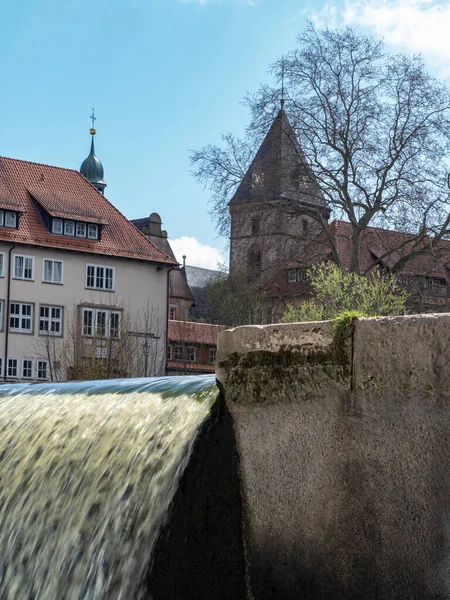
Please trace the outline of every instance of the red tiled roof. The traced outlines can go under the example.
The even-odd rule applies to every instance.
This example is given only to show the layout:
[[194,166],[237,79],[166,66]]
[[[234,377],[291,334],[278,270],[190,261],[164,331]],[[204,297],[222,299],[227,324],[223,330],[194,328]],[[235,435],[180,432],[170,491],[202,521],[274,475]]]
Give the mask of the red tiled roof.
[[217,338],[219,333],[227,327],[222,325],[208,324],[197,322],[169,320],[168,333],[168,337],[169,341],[187,342],[200,344],[215,345],[217,344]]
[[[367,271],[377,260],[391,269],[403,257],[409,254],[417,244],[417,249],[423,249],[425,244],[429,242],[428,237],[423,241],[419,241],[412,235],[405,233],[373,227],[367,227],[363,233],[361,248],[361,272]],[[402,270],[403,274],[412,275],[430,276],[444,278],[450,282],[450,273],[448,269],[450,254],[450,241],[441,241],[433,254],[428,253],[417,256],[408,261]],[[345,267],[349,267],[350,263],[352,247],[351,239],[352,231],[351,224],[340,220],[335,220],[329,226],[329,230],[336,247],[341,263]]]
[[[173,264],[178,264],[162,252],[127,220],[106,198],[78,172],[73,170],[8,158],[0,157],[0,207],[21,211],[19,229],[0,228],[0,240],[16,243],[70,250]],[[101,240],[93,240],[52,234],[47,230],[32,196],[53,216],[103,224]]]

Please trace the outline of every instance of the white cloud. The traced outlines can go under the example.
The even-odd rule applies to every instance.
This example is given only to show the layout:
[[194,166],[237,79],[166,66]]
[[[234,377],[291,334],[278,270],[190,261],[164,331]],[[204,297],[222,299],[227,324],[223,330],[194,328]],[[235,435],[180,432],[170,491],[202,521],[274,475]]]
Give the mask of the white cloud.
[[310,12],[310,16],[317,26],[360,26],[372,30],[376,35],[385,39],[386,43],[398,50],[421,54],[438,72],[439,76],[450,76],[450,5],[447,1],[433,0],[347,0],[342,8],[333,3],[326,3],[319,12]]
[[218,249],[210,246],[201,244],[196,238],[192,237],[182,236],[181,238],[170,240],[170,244],[175,255],[178,261],[182,264],[182,256],[186,254],[186,265],[195,266],[211,269],[217,269],[219,264],[223,264],[225,260],[223,253]]

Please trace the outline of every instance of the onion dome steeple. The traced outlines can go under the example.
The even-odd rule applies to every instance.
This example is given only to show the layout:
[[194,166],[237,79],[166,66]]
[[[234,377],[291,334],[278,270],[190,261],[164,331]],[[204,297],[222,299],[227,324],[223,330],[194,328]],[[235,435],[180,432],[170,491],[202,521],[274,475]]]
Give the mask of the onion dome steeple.
[[80,173],[104,195],[104,189],[107,185],[104,179],[104,171],[102,163],[95,154],[94,143],[94,137],[96,133],[96,129],[94,127],[95,119],[94,108],[91,116],[92,122],[92,126],[90,130],[90,133],[92,137],[91,142],[91,147],[89,156],[84,160],[80,168]]

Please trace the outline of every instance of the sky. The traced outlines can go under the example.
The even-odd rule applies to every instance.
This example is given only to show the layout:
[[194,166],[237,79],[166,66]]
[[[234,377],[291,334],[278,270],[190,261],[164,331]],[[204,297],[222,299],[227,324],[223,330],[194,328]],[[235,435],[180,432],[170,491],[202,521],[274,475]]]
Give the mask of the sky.
[[94,106],[97,118],[96,153],[105,167],[106,197],[131,220],[159,212],[178,261],[186,253],[188,264],[212,268],[228,261],[226,240],[217,237],[208,204],[209,194],[192,177],[188,151],[210,144],[221,144],[221,134],[230,131],[242,137],[250,116],[243,102],[246,93],[256,91],[261,83],[271,83],[270,64],[295,47],[295,40],[310,20],[320,27],[354,26],[385,39],[391,50],[422,54],[434,76],[450,81],[450,3],[438,0],[341,0],[337,1],[305,0],[23,0],[4,4],[0,24],[0,155],[77,169],[90,151],[89,118]]

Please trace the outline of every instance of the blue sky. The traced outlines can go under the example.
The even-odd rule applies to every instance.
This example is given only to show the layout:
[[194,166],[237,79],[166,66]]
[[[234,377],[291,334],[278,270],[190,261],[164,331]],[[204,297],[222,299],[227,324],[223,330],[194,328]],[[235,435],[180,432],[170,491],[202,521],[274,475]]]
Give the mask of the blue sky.
[[450,7],[441,0],[344,0],[337,2],[283,0],[84,0],[23,0],[3,5],[0,26],[0,68],[2,83],[0,97],[0,155],[78,169],[89,150],[89,116],[94,105],[97,116],[96,153],[105,165],[106,195],[129,219],[159,212],[177,254],[187,253],[189,265],[212,266],[219,260],[226,259],[225,240],[217,239],[208,209],[208,194],[190,176],[189,151],[210,143],[219,143],[223,132],[242,134],[250,116],[241,102],[247,91],[255,91],[260,83],[271,81],[267,66],[294,46],[295,39],[310,18],[320,25],[358,25],[390,41],[394,49],[423,53],[436,75],[447,78],[450,61]]

